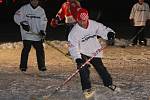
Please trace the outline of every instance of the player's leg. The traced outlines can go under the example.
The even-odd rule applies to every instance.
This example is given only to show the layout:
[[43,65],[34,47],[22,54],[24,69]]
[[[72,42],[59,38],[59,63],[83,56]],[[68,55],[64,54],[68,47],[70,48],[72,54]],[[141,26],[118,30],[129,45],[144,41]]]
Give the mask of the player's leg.
[[32,43],[32,41],[27,40],[23,40],[23,48],[21,54],[20,67],[21,72],[22,71],[26,71],[27,67],[28,57],[31,47]]
[[37,60],[38,64],[38,69],[41,71],[46,71],[45,60],[45,54],[44,50],[43,43],[42,41],[35,41],[34,40],[33,45],[36,51]]

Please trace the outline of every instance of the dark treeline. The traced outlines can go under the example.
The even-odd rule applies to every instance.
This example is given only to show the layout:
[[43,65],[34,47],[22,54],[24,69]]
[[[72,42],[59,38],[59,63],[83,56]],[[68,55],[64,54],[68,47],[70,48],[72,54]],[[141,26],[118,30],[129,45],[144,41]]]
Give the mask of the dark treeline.
[[[107,26],[107,25],[112,28],[116,30],[119,35],[119,37],[127,37],[130,32],[132,29],[129,24],[129,15],[132,7],[138,0],[96,0],[80,0],[81,6],[87,9],[88,9],[90,18],[98,21],[101,22]],[[23,5],[29,2],[29,0],[16,0],[18,1],[14,4],[7,6],[0,6],[0,14],[1,12],[0,21],[0,28],[1,26],[0,33],[0,41],[14,40],[15,41],[21,40],[19,32],[19,27],[15,24],[13,20],[13,16],[16,10],[20,8]],[[67,0],[41,0],[41,5],[45,10],[48,20],[51,20],[51,18],[55,17],[56,14],[60,8],[62,3],[66,1]],[[49,34],[48,33],[48,38],[51,39],[59,39],[63,40],[62,36],[63,38],[64,27],[62,26],[57,29],[52,29],[48,22],[48,28],[47,30]],[[150,4],[150,0],[144,0],[147,2]]]

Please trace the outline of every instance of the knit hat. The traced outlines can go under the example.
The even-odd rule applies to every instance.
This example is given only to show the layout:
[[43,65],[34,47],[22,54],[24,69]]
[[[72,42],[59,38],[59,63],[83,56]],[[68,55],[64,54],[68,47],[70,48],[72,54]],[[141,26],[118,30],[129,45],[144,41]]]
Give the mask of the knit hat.
[[88,20],[89,16],[88,15],[88,11],[86,9],[82,8],[80,8],[77,13],[77,18],[76,16],[77,20],[84,20],[82,21]]

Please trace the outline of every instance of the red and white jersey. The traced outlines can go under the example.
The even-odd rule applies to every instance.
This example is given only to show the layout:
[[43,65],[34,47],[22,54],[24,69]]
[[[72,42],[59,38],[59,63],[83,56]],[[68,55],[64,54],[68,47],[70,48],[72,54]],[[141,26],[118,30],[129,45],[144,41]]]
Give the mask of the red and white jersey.
[[76,22],[76,14],[79,7],[80,9],[80,3],[77,1],[73,2],[66,2],[62,4],[61,8],[57,14],[56,17],[59,17],[60,20],[63,20],[65,17],[65,22],[68,23],[72,23]]
[[133,19],[134,21],[134,26],[145,26],[146,24],[146,22],[149,18],[150,20],[150,9],[148,4],[146,3],[141,4],[137,3],[133,5],[130,15],[129,19]]
[[39,30],[44,30],[45,32],[47,25],[47,20],[46,15],[44,9],[39,6],[35,9],[32,8],[30,4],[27,4],[23,6],[17,11],[16,12],[14,16],[14,18],[15,24],[16,22],[19,26],[20,24],[20,22],[24,21],[28,22],[28,23],[30,27],[30,30],[33,32],[28,31],[30,32],[25,31],[20,25],[22,40],[28,40],[37,41],[41,40],[41,37],[39,35],[35,35],[31,32],[38,33],[41,31]]
[[[69,51],[71,55],[74,59],[81,58],[81,53],[88,56],[92,57],[95,52],[99,49],[101,48],[101,44],[99,42],[97,38],[97,36],[99,36],[106,40],[108,39],[107,37],[107,33],[109,32],[113,32],[115,33],[112,29],[107,27],[102,24],[92,20],[89,20],[89,24],[87,28],[88,29],[85,29],[77,24],[74,25],[76,26],[74,26],[69,34],[68,38],[69,46]],[[102,52],[100,52],[95,56],[98,57],[102,57]]]

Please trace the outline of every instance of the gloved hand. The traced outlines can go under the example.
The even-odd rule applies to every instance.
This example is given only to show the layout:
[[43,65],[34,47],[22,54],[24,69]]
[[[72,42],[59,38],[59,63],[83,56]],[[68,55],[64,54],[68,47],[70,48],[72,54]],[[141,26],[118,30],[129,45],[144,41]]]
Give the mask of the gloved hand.
[[114,46],[115,38],[115,34],[112,32],[108,32],[107,37],[108,37],[107,44],[112,46],[113,44]]
[[149,18],[146,22],[146,26],[150,26],[150,20]]
[[133,27],[134,25],[134,19],[130,19],[130,23]]
[[30,31],[30,27],[27,21],[24,21],[20,22],[20,24],[25,31],[29,32]]
[[84,63],[84,61],[80,58],[78,58],[75,60],[77,64],[77,68],[79,69]]
[[56,28],[58,25],[58,20],[54,18],[53,17],[50,23],[50,25],[54,28]]
[[43,40],[46,36],[46,34],[44,30],[40,30],[39,34],[42,38]]

